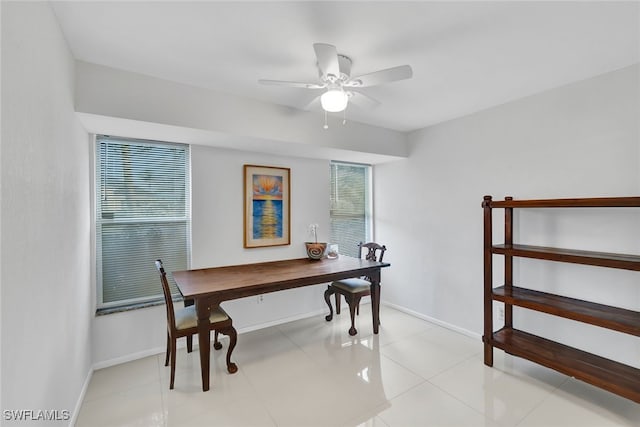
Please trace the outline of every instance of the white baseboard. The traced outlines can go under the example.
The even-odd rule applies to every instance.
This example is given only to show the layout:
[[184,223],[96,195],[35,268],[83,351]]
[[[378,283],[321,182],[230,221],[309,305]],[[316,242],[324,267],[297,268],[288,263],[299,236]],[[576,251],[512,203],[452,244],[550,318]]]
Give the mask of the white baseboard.
[[[157,347],[142,351],[111,359],[95,363],[93,366],[93,370],[97,370],[136,360],[155,355],[163,353],[166,351],[166,347]],[[178,344],[178,348],[185,347],[187,343],[179,341]]]
[[481,334],[476,333],[449,323],[443,321],[417,312],[402,306],[397,305],[392,303],[382,301],[381,304],[397,310],[415,317],[443,327],[462,334],[471,338],[478,339],[482,338]]
[[84,382],[83,386],[76,402],[75,407],[71,415],[69,422],[69,426],[75,426],[81,407],[85,397],[94,371],[94,367],[90,367]]

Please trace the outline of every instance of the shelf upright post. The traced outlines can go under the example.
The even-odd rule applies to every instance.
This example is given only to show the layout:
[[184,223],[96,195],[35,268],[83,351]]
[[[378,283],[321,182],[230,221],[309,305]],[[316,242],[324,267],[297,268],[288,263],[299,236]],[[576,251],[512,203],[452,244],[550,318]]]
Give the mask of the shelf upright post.
[[484,330],[483,334],[484,350],[484,363],[488,366],[493,366],[493,351],[492,338],[493,334],[492,287],[492,283],[493,279],[492,274],[492,213],[491,204],[492,196],[485,195],[482,205],[484,213]]
[[[505,228],[504,233],[505,245],[508,247],[512,247],[513,243],[513,207],[505,207]],[[507,254],[504,258],[504,272],[505,290],[508,295],[512,294],[513,278],[513,257]],[[504,327],[513,328],[513,305],[505,303],[504,308],[505,312]],[[509,202],[513,200],[513,197],[505,197],[505,201]]]

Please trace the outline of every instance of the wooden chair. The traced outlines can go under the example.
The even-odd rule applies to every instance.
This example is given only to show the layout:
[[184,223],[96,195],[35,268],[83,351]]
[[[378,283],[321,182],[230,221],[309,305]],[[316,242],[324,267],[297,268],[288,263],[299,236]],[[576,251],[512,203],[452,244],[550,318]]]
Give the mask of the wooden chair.
[[[178,338],[183,337],[187,337],[187,351],[192,352],[192,336],[198,334],[197,323],[197,315],[194,305],[187,305],[183,308],[174,309],[172,297],[164,268],[161,260],[156,260],[155,265],[160,274],[164,297],[166,305],[167,319],[167,345],[165,362],[165,366],[168,366],[170,358],[171,364],[170,390],[174,388],[176,353],[176,343]],[[218,340],[218,332],[230,337],[230,342],[226,357],[227,369],[229,373],[235,373],[237,370],[237,366],[231,362],[231,355],[237,340],[237,333],[232,324],[232,320],[221,307],[211,311],[209,330],[214,330],[214,349],[218,350],[222,348],[222,344]]]
[[[358,333],[355,327],[355,313],[359,314],[359,303],[361,298],[370,294],[370,282],[367,277],[346,279],[333,282],[330,284],[324,294],[325,300],[329,308],[330,312],[325,318],[327,321],[331,321],[333,317],[333,311],[330,299],[331,294],[335,294],[336,308],[336,314],[340,314],[340,295],[344,296],[346,301],[349,306],[351,321],[351,326],[348,333],[352,336]],[[367,243],[360,242],[358,245],[360,257],[362,257],[363,248],[367,250],[365,259],[382,262],[386,247],[373,242]]]

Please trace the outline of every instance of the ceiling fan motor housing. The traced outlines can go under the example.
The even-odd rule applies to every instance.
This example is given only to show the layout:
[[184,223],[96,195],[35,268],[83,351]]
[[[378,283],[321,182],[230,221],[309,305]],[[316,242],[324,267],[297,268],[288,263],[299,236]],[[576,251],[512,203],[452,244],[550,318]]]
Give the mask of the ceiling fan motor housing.
[[336,81],[340,81],[345,82],[350,76],[351,72],[352,60],[348,57],[342,54],[338,54],[338,61],[340,73],[340,76],[336,76],[336,79],[332,79],[331,76],[323,75],[322,71],[318,65],[319,76],[321,80],[332,83]]

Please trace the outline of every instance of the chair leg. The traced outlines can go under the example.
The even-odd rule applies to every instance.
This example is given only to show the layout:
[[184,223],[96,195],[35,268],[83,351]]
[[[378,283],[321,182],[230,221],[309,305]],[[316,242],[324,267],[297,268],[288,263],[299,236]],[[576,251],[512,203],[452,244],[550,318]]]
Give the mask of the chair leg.
[[[381,294],[381,290],[382,286],[378,287],[378,296],[380,299]],[[380,326],[381,325],[379,313],[378,314],[378,326]],[[372,306],[373,308],[373,305]]]
[[213,346],[215,350],[219,350],[222,348],[222,344],[219,342],[218,338],[218,334],[219,334],[218,330],[215,330],[214,333],[214,342]]
[[190,353],[192,352],[193,344],[193,335],[189,335],[186,337],[187,343],[187,352]]
[[[333,310],[330,299],[331,294],[333,294],[336,292],[330,287],[332,286],[328,286],[327,290],[324,293],[324,298],[329,308],[330,314],[324,317],[326,321],[331,321],[333,317]],[[336,299],[338,295],[339,294],[336,294]]]
[[341,312],[341,296],[339,293],[335,293],[336,312],[336,315],[339,315]]
[[351,326],[349,330],[349,335],[353,336],[357,334],[357,331],[355,327],[355,313],[356,309],[359,304],[360,300],[360,297],[350,297],[346,299],[349,306],[351,323]]
[[169,365],[169,359],[171,351],[170,342],[171,338],[168,332],[167,333],[167,345],[166,350],[165,365],[164,365],[165,367]]
[[226,357],[227,369],[230,374],[236,373],[238,369],[236,364],[231,361],[231,355],[236,345],[237,341],[237,332],[233,326],[230,326],[220,331],[223,334],[229,337],[230,339],[229,345]]
[[172,337],[171,342],[171,362],[170,383],[170,389],[174,388],[175,373],[176,361],[176,339]]

